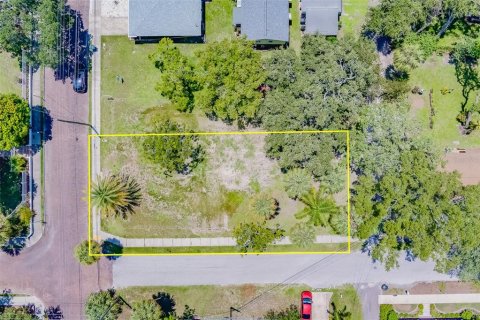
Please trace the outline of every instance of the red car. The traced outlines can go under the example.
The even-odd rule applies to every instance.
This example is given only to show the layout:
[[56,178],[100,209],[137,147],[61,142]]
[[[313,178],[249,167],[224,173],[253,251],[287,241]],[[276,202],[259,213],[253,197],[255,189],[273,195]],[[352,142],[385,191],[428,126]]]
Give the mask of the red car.
[[303,291],[301,294],[301,311],[300,309],[301,315],[301,319],[311,319],[312,306],[311,306],[313,302],[312,299],[312,293],[309,291]]

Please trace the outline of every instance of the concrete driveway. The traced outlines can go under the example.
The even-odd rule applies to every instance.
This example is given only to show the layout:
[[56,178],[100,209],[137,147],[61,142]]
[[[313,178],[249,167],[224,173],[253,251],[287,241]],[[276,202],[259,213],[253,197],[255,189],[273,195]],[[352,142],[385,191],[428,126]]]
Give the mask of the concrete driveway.
[[[88,127],[80,125],[54,121],[52,131],[52,140],[45,144],[45,210],[46,220],[45,233],[38,243],[13,257],[4,254],[0,254],[0,289],[11,289],[15,293],[23,293],[33,295],[42,300],[46,306],[60,306],[66,319],[84,319],[83,306],[85,299],[90,292],[111,286],[111,265],[105,258],[98,266],[82,267],[73,257],[73,247],[87,237],[87,205],[84,199],[87,186],[87,141]],[[61,119],[87,123],[89,119],[89,101],[88,94],[81,95],[74,93],[69,78],[64,85],[61,81],[54,81],[53,71],[47,70],[45,76],[45,105],[55,119]],[[74,9],[81,11],[85,25],[88,25],[88,16],[89,2],[85,0],[68,1]]]

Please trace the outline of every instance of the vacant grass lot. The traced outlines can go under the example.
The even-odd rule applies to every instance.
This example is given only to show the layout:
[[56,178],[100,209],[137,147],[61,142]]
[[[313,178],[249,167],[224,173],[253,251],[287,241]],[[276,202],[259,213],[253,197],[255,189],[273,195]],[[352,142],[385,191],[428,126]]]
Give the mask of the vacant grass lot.
[[[439,149],[458,147],[468,148],[480,146],[480,131],[477,131],[468,136],[462,135],[461,136],[456,118],[461,109],[461,104],[463,100],[461,87],[457,81],[455,74],[455,69],[453,65],[448,63],[448,57],[435,55],[420,67],[414,70],[411,74],[410,83],[411,87],[418,86],[425,90],[423,96],[413,95],[410,97],[413,105],[411,112],[419,121],[424,129],[424,134],[432,139]],[[433,89],[433,101],[435,112],[433,129],[429,128],[430,119],[429,94],[430,89]],[[453,90],[452,92],[444,95],[440,91],[444,88]]]
[[[247,284],[238,286],[213,286],[209,285],[181,287],[166,286],[160,287],[132,287],[119,290],[118,294],[130,304],[145,299],[151,299],[153,295],[159,292],[166,292],[172,295],[175,301],[177,314],[182,314],[185,304],[195,309],[197,315],[203,318],[207,316],[215,316],[219,319],[224,316],[228,316],[230,307],[239,308],[256,297],[258,298],[244,307],[239,315],[244,319],[256,319],[262,316],[271,309],[282,310],[293,304],[298,306],[300,294],[303,290],[315,290],[308,286],[287,284],[283,285],[262,285]],[[345,305],[352,314],[352,320],[362,320],[361,303],[353,286],[348,285],[342,287],[322,290],[334,293],[331,301],[341,308]],[[130,313],[127,307],[124,311],[120,319],[128,319]]]
[[21,92],[21,87],[18,81],[21,76],[18,60],[10,57],[9,53],[0,52],[0,93],[15,93],[19,95]]
[[368,11],[368,6],[369,0],[343,0],[343,13],[341,17],[341,35],[353,35],[359,37]]
[[[257,221],[261,222],[265,219],[252,209],[252,201],[261,195],[276,199],[279,205],[278,215],[267,222],[272,227],[278,224],[287,231],[298,221],[293,215],[304,207],[300,201],[290,199],[284,190],[283,175],[276,161],[267,158],[264,152],[264,135],[239,135],[221,136],[200,136],[205,153],[205,160],[188,175],[165,175],[160,167],[143,158],[141,154],[142,138],[116,137],[107,137],[102,145],[102,169],[115,173],[122,172],[134,177],[143,188],[143,199],[141,207],[127,220],[111,218],[101,220],[103,229],[115,235],[134,238],[157,237],[207,237],[230,236],[232,229],[240,223]],[[317,234],[329,234],[333,232],[330,228],[317,227]],[[313,248],[309,251],[321,251]]]

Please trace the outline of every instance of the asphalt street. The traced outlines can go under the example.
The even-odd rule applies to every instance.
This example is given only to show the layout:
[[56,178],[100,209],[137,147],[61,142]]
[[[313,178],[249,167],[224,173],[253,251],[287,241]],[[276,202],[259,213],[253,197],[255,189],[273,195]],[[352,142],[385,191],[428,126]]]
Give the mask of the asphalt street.
[[[87,238],[87,204],[85,200],[87,185],[87,142],[88,126],[62,122],[57,119],[87,123],[89,119],[89,101],[88,94],[75,94],[69,78],[65,82],[55,81],[53,71],[45,70],[45,106],[54,118],[52,130],[52,140],[45,143],[45,212],[46,222],[44,235],[35,245],[24,250],[17,256],[0,255],[0,289],[11,289],[14,293],[34,295],[43,301],[46,306],[60,306],[65,319],[84,319],[83,306],[88,293],[111,286],[111,264],[104,258],[100,264],[87,267],[81,266],[73,256],[74,247],[81,241]],[[85,25],[88,25],[89,2],[85,0],[68,1],[72,8],[79,11]]]
[[400,285],[410,284],[419,281],[443,281],[454,280],[450,276],[434,272],[434,262],[408,262],[404,260],[400,261],[400,268],[387,272],[381,265],[372,263],[370,258],[365,254],[358,252],[347,255],[276,255],[246,256],[190,256],[186,257],[168,256],[120,257],[113,266],[113,283],[114,287],[165,285],[235,284],[250,283],[304,283],[316,288],[325,288],[349,283],[368,284],[386,283]]

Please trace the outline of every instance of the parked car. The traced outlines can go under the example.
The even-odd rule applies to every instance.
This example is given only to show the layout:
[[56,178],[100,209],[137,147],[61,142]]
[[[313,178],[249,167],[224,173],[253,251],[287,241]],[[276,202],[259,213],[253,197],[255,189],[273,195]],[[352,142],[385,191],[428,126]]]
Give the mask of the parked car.
[[75,92],[79,93],[83,93],[87,92],[87,71],[85,67],[83,66],[79,66],[74,76],[73,84],[73,88]]
[[301,315],[301,319],[311,319],[312,306],[311,306],[313,302],[312,299],[312,293],[309,291],[303,291],[301,294],[301,311],[300,309]]

